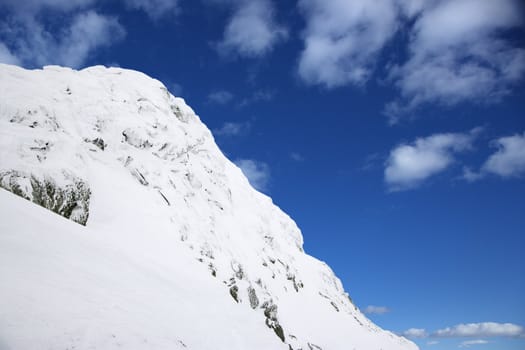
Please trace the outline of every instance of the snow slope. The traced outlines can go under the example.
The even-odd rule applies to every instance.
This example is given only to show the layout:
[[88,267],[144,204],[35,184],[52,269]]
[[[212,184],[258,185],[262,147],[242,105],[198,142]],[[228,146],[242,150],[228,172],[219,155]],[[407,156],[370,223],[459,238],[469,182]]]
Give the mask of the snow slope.
[[78,71],[54,66],[32,71],[0,63],[0,186],[19,196],[0,189],[0,349],[178,349],[305,349],[408,350],[417,349],[415,344],[377,327],[354,306],[338,279],[328,266],[303,252],[301,234],[294,221],[273,204],[270,198],[252,188],[240,170],[219,151],[210,132],[182,99],[172,96],[160,82],[135,71],[97,66]]

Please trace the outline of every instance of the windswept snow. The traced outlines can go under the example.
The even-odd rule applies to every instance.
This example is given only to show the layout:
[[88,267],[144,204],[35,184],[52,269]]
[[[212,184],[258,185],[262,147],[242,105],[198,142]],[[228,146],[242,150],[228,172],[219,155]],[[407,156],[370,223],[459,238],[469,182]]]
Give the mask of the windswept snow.
[[172,96],[160,82],[135,71],[97,66],[78,71],[54,66],[32,71],[0,63],[0,186],[20,196],[0,189],[0,349],[178,349],[237,349],[410,350],[418,348],[410,341],[378,328],[352,304],[341,283],[328,266],[303,252],[301,234],[294,221],[273,204],[270,198],[253,189],[240,170],[219,151],[210,132],[182,99]]

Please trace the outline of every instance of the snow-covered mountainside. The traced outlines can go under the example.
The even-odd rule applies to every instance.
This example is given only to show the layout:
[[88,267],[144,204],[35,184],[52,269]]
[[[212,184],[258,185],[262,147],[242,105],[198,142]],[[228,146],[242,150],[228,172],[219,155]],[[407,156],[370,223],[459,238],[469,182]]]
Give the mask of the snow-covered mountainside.
[[160,82],[135,71],[97,66],[78,71],[54,66],[32,71],[9,65],[0,65],[0,188],[0,233],[0,349],[234,349],[413,350],[416,345],[376,326],[355,307],[338,279],[327,265],[303,252],[301,234],[294,221],[273,204],[270,198],[254,190],[240,170],[221,153],[208,129],[182,99],[172,96]]

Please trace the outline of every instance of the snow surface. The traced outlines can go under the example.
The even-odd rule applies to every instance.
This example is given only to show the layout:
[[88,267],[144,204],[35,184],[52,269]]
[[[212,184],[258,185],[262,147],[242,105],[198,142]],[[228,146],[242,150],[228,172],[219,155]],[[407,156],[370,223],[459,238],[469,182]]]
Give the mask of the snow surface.
[[[136,71],[98,66],[77,71],[55,66],[32,71],[0,63],[0,184],[9,190],[14,180],[23,196],[34,201],[32,178],[52,180],[57,189],[66,188],[75,179],[86,184],[90,189],[89,216],[85,227],[0,188],[0,349],[236,349],[411,350],[418,347],[411,342],[376,326],[353,305],[340,281],[326,264],[304,253],[301,233],[293,220],[272,203],[270,198],[254,190],[240,170],[221,153],[210,132],[183,99],[172,96],[160,82]],[[278,336],[280,328],[285,341]]]

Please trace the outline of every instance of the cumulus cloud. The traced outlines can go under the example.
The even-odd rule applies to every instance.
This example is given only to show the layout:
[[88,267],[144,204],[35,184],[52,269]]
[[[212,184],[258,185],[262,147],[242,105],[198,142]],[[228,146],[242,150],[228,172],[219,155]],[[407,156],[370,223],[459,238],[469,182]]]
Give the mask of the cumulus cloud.
[[402,333],[402,336],[413,339],[416,338],[424,338],[428,336],[428,334],[425,329],[415,328],[410,328]]
[[469,347],[473,345],[479,345],[486,344],[490,343],[486,340],[479,339],[477,340],[469,340],[461,342],[458,347],[463,348]]
[[232,122],[224,122],[221,127],[213,130],[213,134],[220,136],[225,136],[229,137],[232,136],[236,136],[248,133],[251,127],[251,123],[249,122],[238,122],[240,123]]
[[446,106],[451,106],[465,101],[474,102],[494,102],[510,92],[512,86],[520,80],[525,72],[525,50],[514,45],[511,41],[503,37],[504,32],[522,25],[521,6],[517,0],[444,0],[426,2],[425,7],[417,18],[410,32],[409,59],[403,64],[394,66],[390,71],[390,76],[401,93],[401,98],[391,102],[386,106],[385,113],[390,116],[392,122],[396,122],[399,116],[416,108],[425,103],[434,103]]
[[525,131],[524,133],[500,138],[494,141],[494,145],[499,149],[495,153],[490,156],[483,166],[482,171],[495,174],[504,177],[516,177],[525,175]]
[[505,34],[523,25],[523,7],[518,0],[437,0],[431,1],[413,0],[409,1],[393,0],[376,1],[360,0],[346,1],[300,0],[298,6],[306,21],[306,27],[302,35],[304,46],[299,58],[298,73],[300,78],[308,84],[332,88],[350,85],[364,85],[376,70],[376,62],[383,51],[399,33],[407,33],[407,59],[393,58],[393,62],[387,66],[387,81],[394,84],[401,95],[386,105],[385,112],[390,118],[391,123],[397,122],[400,117],[427,103],[450,106],[463,102],[486,103],[496,102],[509,93],[525,74],[525,49],[519,46]]
[[416,139],[412,144],[403,144],[399,145],[392,150],[386,163],[386,167],[384,173],[384,178],[390,190],[394,191],[399,190],[404,190],[416,187],[428,178],[447,169],[455,160],[455,154],[471,149],[473,141],[480,131],[478,127],[467,133],[450,133],[436,134],[426,137]]
[[241,170],[248,179],[251,185],[258,190],[263,191],[267,189],[268,184],[270,177],[270,170],[268,164],[259,161],[248,159],[239,159],[234,162]]
[[143,10],[151,19],[155,20],[159,20],[159,19],[177,15],[179,11],[179,0],[124,0],[125,5],[129,8],[139,10]]
[[439,341],[433,340],[429,341],[426,343],[426,345],[431,346],[439,344]]
[[227,2],[232,4],[234,8],[234,12],[228,23],[224,32],[223,39],[218,43],[217,48],[220,53],[224,55],[237,55],[250,58],[263,56],[272,50],[274,46],[288,37],[288,33],[286,29],[275,21],[274,10],[273,3],[269,0],[234,0]]
[[234,96],[231,92],[224,90],[218,90],[212,92],[208,94],[208,101],[211,102],[219,104],[226,104],[232,100]]
[[365,314],[384,314],[390,312],[390,309],[384,306],[379,306],[369,305],[363,310]]
[[514,324],[508,323],[484,322],[482,323],[478,323],[460,324],[455,326],[437,330],[431,335],[435,337],[479,337],[517,337],[525,335],[525,329],[521,326]]
[[[330,88],[351,84],[360,85],[368,80],[372,72],[378,54],[397,29],[399,8],[396,0],[387,0],[379,2],[364,0],[345,1],[341,0],[332,1],[318,0],[299,0],[299,7],[306,20],[306,28],[303,34],[304,48],[299,59],[298,73],[302,80],[309,84],[320,85]],[[407,2],[407,8],[414,5],[416,1]]]

